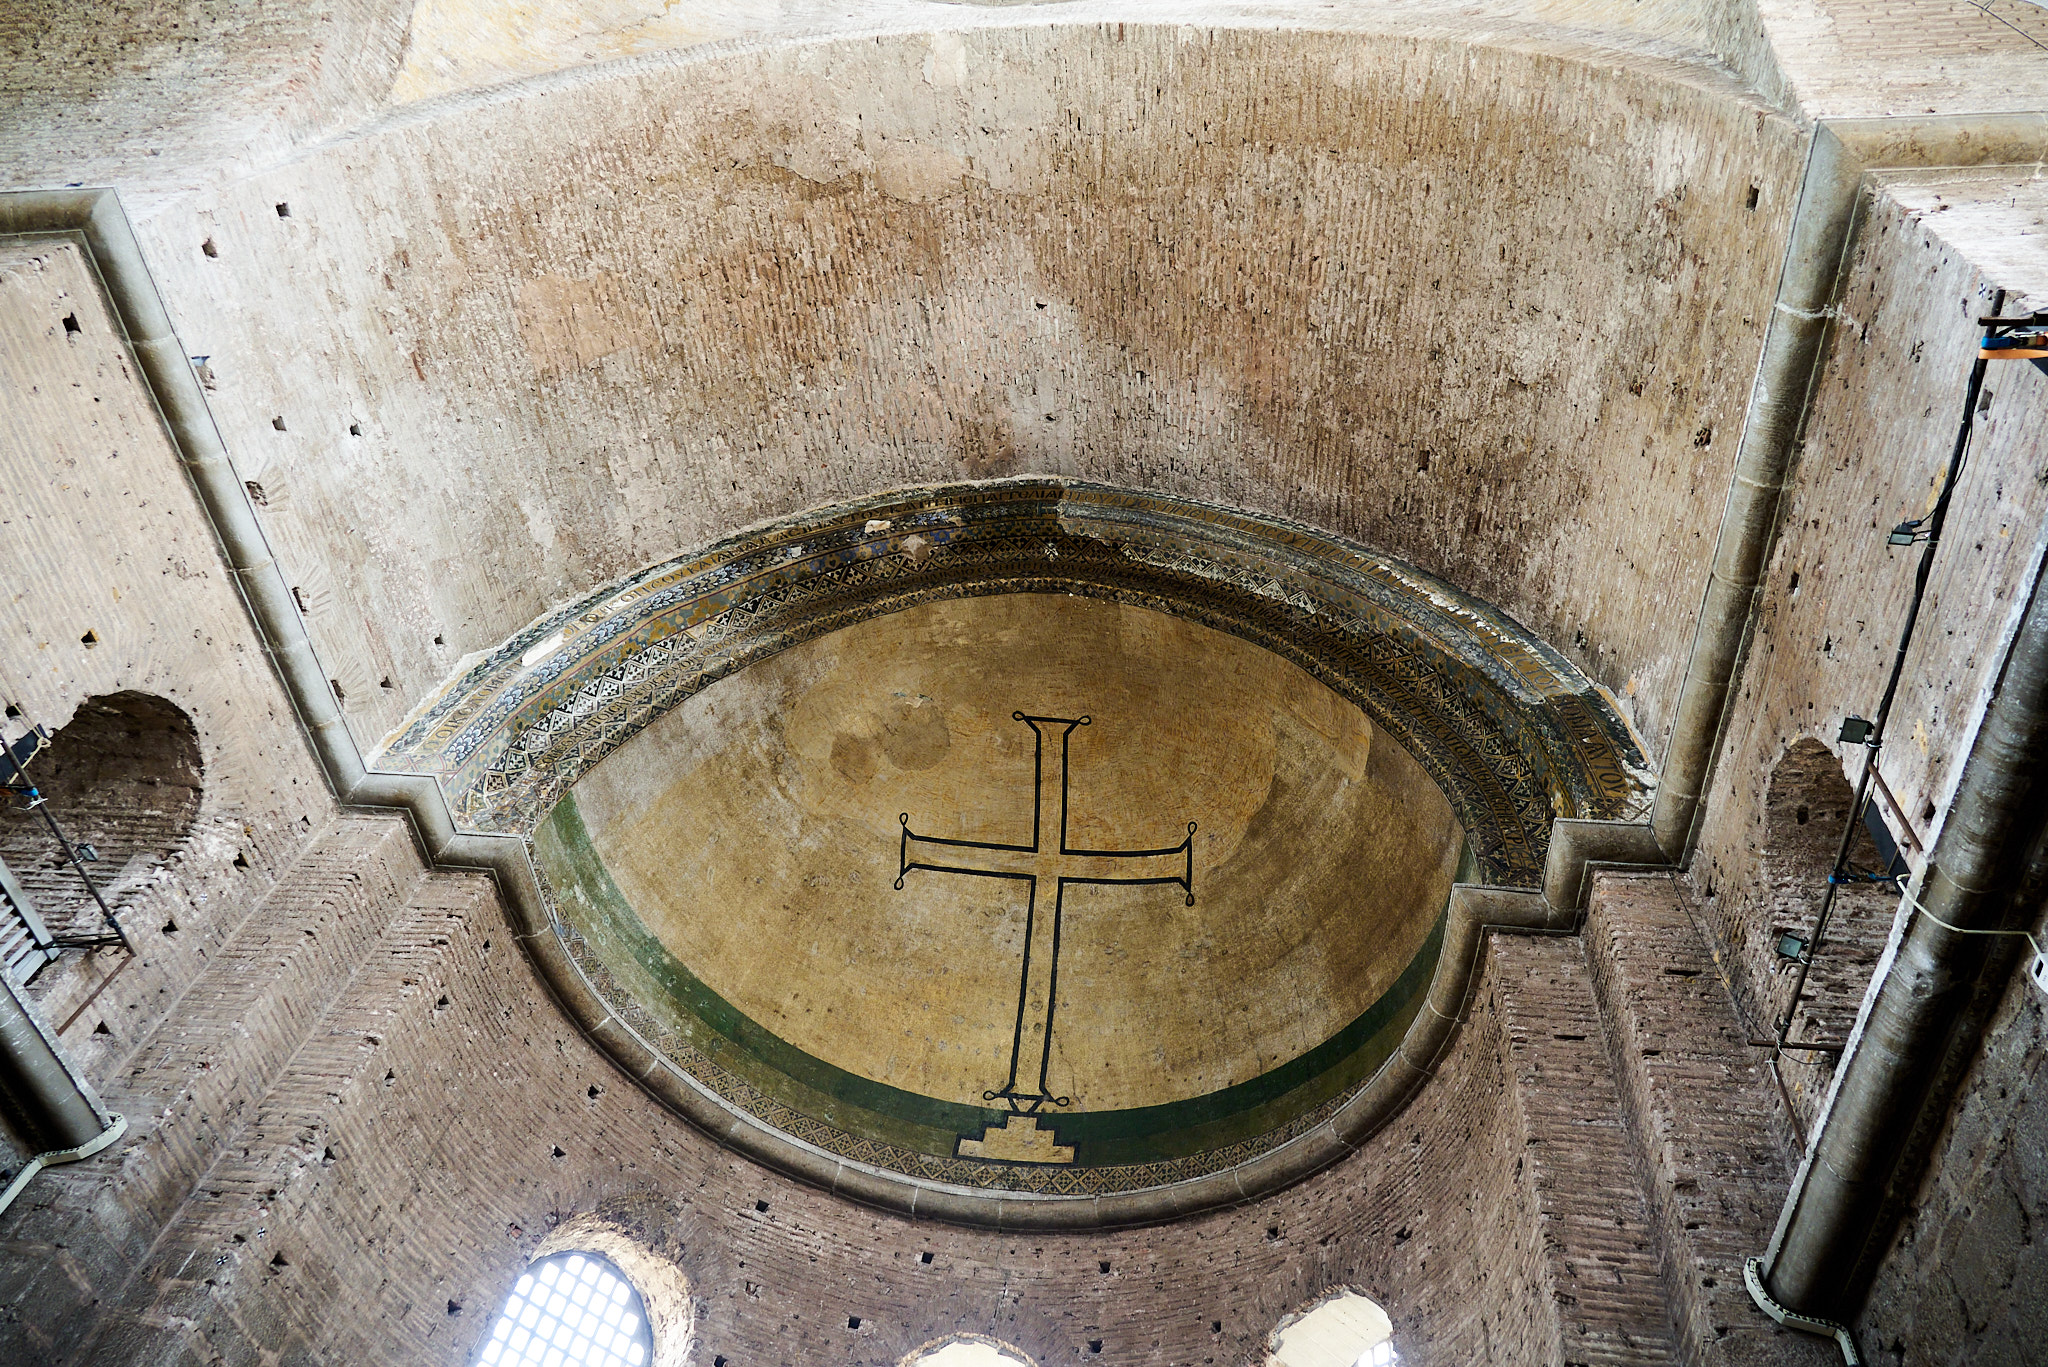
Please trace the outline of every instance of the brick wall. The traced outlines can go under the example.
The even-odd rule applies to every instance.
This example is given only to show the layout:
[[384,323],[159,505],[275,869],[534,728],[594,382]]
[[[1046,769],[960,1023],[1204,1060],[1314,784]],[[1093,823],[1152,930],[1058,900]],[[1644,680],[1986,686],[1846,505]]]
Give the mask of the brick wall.
[[157,204],[137,228],[183,340],[209,362],[225,442],[268,500],[261,511],[359,740],[372,747],[470,651],[493,648],[554,602],[764,518],[904,484],[1026,473],[1063,474],[1174,492],[1304,519],[1410,559],[1515,614],[1611,689],[1661,751],[1803,155],[1797,135],[1703,64],[1403,37],[1088,24],[751,49],[467,103],[331,144],[251,178]]
[[[1354,1157],[1271,1200],[1169,1227],[1069,1236],[1014,1236],[923,1223],[866,1210],[755,1168],[676,1120],[611,1070],[542,997],[486,881],[424,871],[395,820],[352,818],[328,829],[108,1089],[142,1123],[116,1163],[53,1171],[8,1228],[0,1294],[18,1326],[19,1362],[305,1360],[411,1364],[464,1361],[525,1258],[562,1219],[601,1210],[681,1265],[700,1305],[698,1361],[890,1363],[919,1344],[956,1332],[991,1334],[1050,1362],[1237,1363],[1253,1360],[1276,1321],[1337,1285],[1355,1285],[1388,1306],[1407,1362],[1644,1364],[1689,1361],[1686,1334],[1772,1343],[1772,1326],[1744,1318],[1734,1254],[1760,1247],[1784,1156],[1757,1120],[1757,1078],[1716,1059],[1734,1018],[1668,882],[1602,882],[1589,938],[1494,938],[1458,1043],[1418,1099]],[[1653,1152],[1679,1198],[1651,1199],[1643,1155]],[[1697,1312],[1684,1333],[1665,1306],[1686,1296]],[[1630,1048],[1665,1061],[1617,1069]],[[1690,1253],[1666,1256],[1680,1226]]]

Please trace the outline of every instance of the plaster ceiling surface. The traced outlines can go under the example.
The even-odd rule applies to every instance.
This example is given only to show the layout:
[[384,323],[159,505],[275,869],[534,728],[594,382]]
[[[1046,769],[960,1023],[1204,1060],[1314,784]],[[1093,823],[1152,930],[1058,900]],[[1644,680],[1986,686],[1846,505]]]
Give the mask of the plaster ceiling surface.
[[[918,1149],[1052,1163],[1171,1151],[1184,1130],[1273,1103],[1325,1069],[1286,1066],[1339,1038],[1347,1059],[1412,1005],[1406,974],[1442,913],[1464,841],[1447,801],[1416,762],[1373,728],[1361,710],[1280,657],[1210,628],[1139,607],[1061,595],[1017,594],[926,603],[795,646],[696,695],[584,775],[543,827],[536,848],[563,903],[634,992],[698,1037],[729,1015],[716,1051],[761,1087],[798,1097],[786,1078],[871,1112],[850,1122]],[[1178,1107],[1177,1124],[1147,1128],[1135,1110]]]
[[382,747],[377,766],[434,775],[463,829],[528,839],[579,1020],[677,1107],[769,1161],[791,1166],[791,1144],[878,1181],[944,1195],[958,1219],[1004,1219],[976,1202],[1144,1199],[1157,1188],[1231,1183],[1248,1162],[1294,1172],[1275,1153],[1326,1124],[1392,1067],[1446,961],[1454,881],[1534,887],[1555,816],[1627,818],[1649,797],[1640,748],[1604,694],[1508,616],[1396,560],[1293,524],[1183,499],[1033,477],[905,490],[783,518],[633,574],[540,619],[449,681]]

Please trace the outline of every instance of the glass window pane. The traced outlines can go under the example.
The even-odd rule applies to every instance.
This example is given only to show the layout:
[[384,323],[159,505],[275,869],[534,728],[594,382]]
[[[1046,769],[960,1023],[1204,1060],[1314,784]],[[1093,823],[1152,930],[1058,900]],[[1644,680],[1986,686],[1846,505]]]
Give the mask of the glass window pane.
[[570,1253],[547,1257],[522,1274],[492,1327],[477,1360],[480,1367],[644,1367],[651,1357],[651,1332],[639,1294],[610,1261],[595,1255]]

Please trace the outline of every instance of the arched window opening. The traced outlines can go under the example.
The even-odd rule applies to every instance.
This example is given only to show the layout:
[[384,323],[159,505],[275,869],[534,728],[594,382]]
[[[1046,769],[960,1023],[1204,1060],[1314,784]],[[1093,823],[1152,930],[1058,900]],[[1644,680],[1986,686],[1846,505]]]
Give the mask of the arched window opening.
[[[1808,945],[1855,794],[1840,757],[1829,745],[1810,737],[1794,743],[1773,767],[1766,790],[1761,862],[1761,918],[1742,932],[1752,946],[1752,961],[1768,964],[1767,975],[1745,1010],[1757,1028],[1773,1034],[1790,1006],[1789,1040],[1837,1046],[1846,1039],[1889,932],[1898,892],[1887,883],[1851,882],[1839,885],[1823,941]],[[1811,1124],[1833,1076],[1835,1053],[1791,1050],[1780,1058],[1780,1071],[1802,1127]],[[1856,830],[1849,857],[1854,868],[1876,872],[1895,867],[1891,851],[1872,838],[1871,825],[1882,830],[1881,818],[1873,815]],[[1796,1003],[1791,1003],[1797,957],[1803,953],[1813,961]]]
[[[0,777],[14,792],[0,810],[0,857],[13,877],[9,895],[24,894],[50,935],[61,941],[107,932],[97,902],[71,858],[75,851],[108,907],[116,912],[188,835],[200,808],[202,759],[197,731],[187,713],[160,697],[126,690],[85,700],[70,722],[38,744],[33,737],[16,737],[8,747],[21,769],[10,759],[0,760]],[[19,981],[43,961],[27,953],[18,916],[8,918],[7,967]],[[53,833],[47,816],[53,818],[64,843]],[[38,807],[25,790],[33,786]]]
[[995,1340],[970,1336],[961,1336],[919,1350],[903,1360],[901,1367],[1032,1367],[1030,1359],[1019,1350]]
[[479,1367],[648,1367],[653,1358],[653,1340],[641,1295],[609,1259],[585,1252],[566,1252],[545,1257],[531,1264],[517,1281],[478,1358]]
[[1391,1319],[1377,1303],[1351,1289],[1340,1290],[1302,1313],[1283,1322],[1270,1338],[1266,1367],[1398,1367],[1399,1359],[1393,1344]]

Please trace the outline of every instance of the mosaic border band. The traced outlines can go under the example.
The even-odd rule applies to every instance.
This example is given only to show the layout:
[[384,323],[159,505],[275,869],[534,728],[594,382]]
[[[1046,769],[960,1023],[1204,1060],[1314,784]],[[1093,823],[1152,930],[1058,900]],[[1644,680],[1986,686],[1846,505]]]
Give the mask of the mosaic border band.
[[[786,518],[628,576],[534,622],[425,701],[373,763],[434,776],[463,829],[528,838],[581,775],[670,709],[745,666],[843,627],[932,601],[1011,592],[1068,593],[1146,607],[1228,632],[1289,660],[1360,707],[1439,783],[1467,834],[1478,880],[1501,887],[1538,887],[1554,817],[1629,818],[1646,805],[1651,779],[1632,732],[1604,695],[1560,654],[1503,613],[1400,561],[1297,524],[1158,494],[1041,478],[911,489]],[[842,1130],[769,1095],[678,1037],[617,983],[543,882],[547,907],[580,974],[611,1014],[741,1121],[822,1152],[883,1180],[936,1191],[1083,1200],[1150,1192],[1214,1176],[1258,1159],[1313,1129],[1374,1081],[1371,1075],[1267,1132],[1162,1163],[1044,1168],[938,1157]]]

